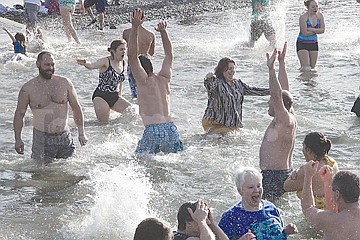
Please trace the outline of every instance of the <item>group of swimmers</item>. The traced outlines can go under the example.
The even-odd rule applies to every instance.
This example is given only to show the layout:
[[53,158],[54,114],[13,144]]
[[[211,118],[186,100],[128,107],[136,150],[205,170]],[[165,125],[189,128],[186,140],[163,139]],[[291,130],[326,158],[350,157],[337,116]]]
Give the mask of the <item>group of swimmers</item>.
[[[213,72],[206,75],[204,83],[208,93],[208,105],[203,118],[203,127],[206,132],[226,135],[243,127],[242,122],[242,104],[244,95],[270,95],[268,114],[273,118],[264,135],[260,150],[260,173],[257,169],[244,170],[239,173],[236,185],[243,201],[224,214],[220,226],[222,230],[231,239],[242,237],[246,239],[263,236],[277,236],[283,238],[298,231],[294,225],[284,227],[277,209],[270,201],[275,201],[286,191],[298,191],[301,196],[306,214],[313,211],[311,203],[313,192],[308,189],[306,183],[310,182],[318,199],[317,207],[335,211],[326,202],[327,189],[323,188],[322,175],[338,172],[337,163],[327,156],[331,143],[320,133],[311,133],[305,138],[303,151],[307,164],[296,172],[292,171],[292,154],[294,147],[297,126],[297,122],[293,112],[293,98],[291,94],[285,66],[285,59],[287,47],[286,42],[281,52],[275,49],[271,54],[267,54],[267,64],[269,72],[269,88],[250,87],[239,79],[234,78],[236,63],[230,58],[222,58]],[[160,71],[155,73],[148,54],[152,55],[155,38],[153,33],[142,27],[144,15],[140,9],[135,9],[131,18],[132,27],[124,31],[123,38],[127,40],[114,40],[109,47],[110,56],[102,58],[92,63],[82,59],[77,60],[78,64],[90,69],[99,69],[99,83],[92,97],[95,113],[99,121],[108,121],[110,110],[122,112],[132,105],[121,96],[121,84],[124,80],[126,46],[128,49],[129,73],[135,81],[133,95],[137,97],[139,112],[145,127],[144,133],[135,151],[136,154],[176,153],[184,148],[176,127],[170,116],[170,82],[172,75],[173,51],[171,42],[167,33],[167,23],[160,21],[155,30],[160,33],[165,55]],[[21,139],[24,115],[29,105],[32,111],[34,132],[33,137],[32,158],[45,161],[55,158],[68,158],[74,153],[74,145],[67,125],[68,111],[68,104],[71,108],[78,129],[80,145],[86,145],[87,139],[84,128],[84,117],[73,85],[69,79],[54,74],[54,56],[48,52],[43,52],[38,55],[36,63],[40,74],[25,84],[20,91],[17,108],[14,116],[15,148],[18,153],[24,153],[24,144]],[[308,36],[301,30],[298,55],[300,60],[307,51],[310,68],[313,68],[311,59],[315,38],[305,38],[322,32],[315,29],[321,29],[323,19],[317,15],[317,1],[309,0],[305,2],[309,13],[300,17],[300,22],[305,21]],[[205,203],[200,203],[191,216],[192,221],[198,220],[197,225],[208,219],[203,213],[210,213]],[[278,77],[274,65],[277,58],[279,63]],[[264,229],[258,229],[256,223],[263,223]],[[339,201],[343,200],[343,194],[340,190]],[[246,218],[250,218],[248,224],[241,221]],[[248,212],[255,212],[255,216],[250,216]],[[197,209],[200,217],[195,218]],[[302,68],[306,71],[307,63]],[[233,222],[239,218],[240,222]]]

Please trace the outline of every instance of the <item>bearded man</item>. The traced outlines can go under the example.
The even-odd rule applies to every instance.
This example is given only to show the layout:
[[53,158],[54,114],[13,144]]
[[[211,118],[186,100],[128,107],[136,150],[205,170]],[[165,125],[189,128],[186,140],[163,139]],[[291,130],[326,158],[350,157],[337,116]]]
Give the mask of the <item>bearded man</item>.
[[77,97],[77,94],[72,83],[69,79],[60,76],[54,75],[55,68],[54,67],[55,63],[52,53],[44,51],[39,54],[37,58],[36,64],[39,70],[39,75],[24,84],[19,93],[17,107],[15,112],[13,121],[15,136],[15,149],[18,154],[24,154],[24,142],[22,141],[21,134],[24,124],[24,116],[29,105],[33,115],[33,141],[31,157],[36,160],[42,160],[45,164],[55,158],[67,158],[73,155],[75,148],[68,125],[68,106],[71,107],[73,118],[78,130],[78,140],[82,146],[86,144],[87,138],[85,134],[83,113]]

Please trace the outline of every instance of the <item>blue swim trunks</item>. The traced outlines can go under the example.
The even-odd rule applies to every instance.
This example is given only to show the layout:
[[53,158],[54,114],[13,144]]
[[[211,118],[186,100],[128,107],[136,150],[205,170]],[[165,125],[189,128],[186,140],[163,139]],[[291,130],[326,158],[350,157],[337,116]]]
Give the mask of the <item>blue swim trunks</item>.
[[127,70],[128,75],[129,87],[130,85],[131,92],[133,97],[136,98],[137,98],[137,88],[136,81],[132,73],[129,64]]
[[178,133],[177,128],[174,123],[170,122],[166,123],[156,124],[151,124],[145,127],[142,139],[138,143],[135,153],[136,155],[145,153],[150,154],[155,154],[160,152],[169,153],[175,153],[183,150],[183,144],[180,138]]

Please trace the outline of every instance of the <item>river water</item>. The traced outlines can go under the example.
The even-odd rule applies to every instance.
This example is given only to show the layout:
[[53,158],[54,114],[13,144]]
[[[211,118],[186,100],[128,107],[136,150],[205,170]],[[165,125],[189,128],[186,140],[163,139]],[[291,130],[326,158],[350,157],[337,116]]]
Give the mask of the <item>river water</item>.
[[[18,155],[14,150],[14,142],[12,120],[19,90],[24,83],[38,74],[35,64],[36,45],[30,43],[30,58],[17,62],[11,61],[12,47],[10,39],[1,32],[0,60],[1,94],[0,117],[0,194],[0,239],[131,239],[138,223],[147,216],[156,216],[166,220],[176,229],[176,212],[183,202],[200,198],[210,202],[216,221],[220,220],[222,212],[239,200],[233,181],[233,172],[240,166],[258,166],[259,147],[265,130],[271,119],[267,112],[268,97],[245,97],[244,108],[244,128],[240,133],[224,138],[205,136],[201,126],[201,119],[207,104],[207,95],[203,83],[203,77],[216,66],[219,59],[225,56],[233,57],[237,63],[237,77],[254,86],[269,86],[265,52],[270,52],[266,39],[262,37],[253,49],[246,48],[244,43],[248,38],[250,7],[218,13],[205,14],[185,19],[170,19],[168,31],[173,43],[175,59],[173,73],[171,99],[173,117],[186,148],[182,153],[156,156],[142,161],[134,160],[133,153],[142,134],[143,128],[140,118],[135,114],[124,115],[113,113],[109,124],[100,124],[96,120],[90,97],[97,84],[97,71],[88,70],[76,64],[76,58],[85,58],[91,61],[108,54],[106,50],[111,41],[121,36],[122,30],[130,25],[120,25],[117,29],[100,32],[84,30],[78,33],[83,45],[68,42],[61,29],[44,32],[48,42],[46,47],[54,53],[56,61],[56,73],[67,77],[73,81],[85,114],[85,127],[90,141],[83,148],[76,141],[77,155],[70,159],[57,161],[47,166],[38,165],[30,159],[32,138],[31,111],[26,113],[23,137],[26,146],[24,155]],[[341,169],[351,170],[360,175],[360,120],[350,110],[356,96],[359,92],[360,78],[360,33],[359,18],[360,5],[354,1],[340,0],[336,1],[321,1],[319,5],[326,22],[326,33],[319,36],[320,51],[316,73],[309,75],[301,75],[295,49],[295,43],[298,32],[298,18],[303,10],[302,1],[289,1],[276,4],[272,16],[278,39],[278,47],[288,40],[287,67],[291,89],[294,96],[298,128],[294,153],[294,168],[300,167],[305,161],[302,152],[302,142],[305,135],[311,131],[321,131],[331,139],[333,144],[330,154],[338,163]],[[322,235],[305,221],[301,212],[300,201],[293,193],[287,193],[277,204],[286,223],[294,222],[301,232],[290,239],[321,239]],[[163,55],[160,38],[157,33],[156,53],[154,59],[155,69],[159,69]],[[129,85],[125,82],[123,96],[136,104],[130,96]],[[157,22],[151,21],[144,24],[148,28],[155,26]],[[75,135],[77,131],[71,118],[69,123]],[[13,32],[20,30],[8,25],[9,30]]]

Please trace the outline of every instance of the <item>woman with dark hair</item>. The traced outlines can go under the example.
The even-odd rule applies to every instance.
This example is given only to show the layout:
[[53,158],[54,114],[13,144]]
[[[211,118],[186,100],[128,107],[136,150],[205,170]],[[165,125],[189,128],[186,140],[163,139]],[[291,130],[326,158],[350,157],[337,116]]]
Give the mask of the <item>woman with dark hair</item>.
[[305,0],[304,4],[306,8],[306,12],[300,16],[299,21],[300,28],[300,32],[297,39],[296,45],[296,49],[297,53],[300,63],[301,67],[300,71],[309,71],[315,68],[318,56],[318,41],[317,34],[321,34],[325,32],[325,24],[323,15],[318,10],[318,2],[315,0]]
[[[318,171],[324,166],[330,166],[333,170],[335,174],[339,171],[337,163],[333,159],[328,156],[331,146],[331,140],[327,139],[322,133],[316,132],[312,132],[307,134],[304,140],[303,145],[303,152],[306,162],[313,160],[319,162],[318,167]],[[304,165],[297,170],[292,172],[291,177],[290,175],[284,184],[284,190],[288,192],[293,191],[297,191],[297,196],[301,199],[302,192],[304,179]],[[313,189],[316,207],[320,209],[326,209],[325,200],[325,194],[324,185],[319,172],[313,177]]]
[[239,79],[234,79],[235,69],[235,61],[226,57],[221,59],[215,69],[215,73],[209,72],[204,79],[204,86],[206,87],[208,94],[208,103],[202,121],[203,128],[207,133],[214,134],[221,134],[223,135],[238,130],[243,127],[242,118],[242,106],[244,95],[249,95],[264,96],[270,93],[268,88],[263,88],[251,87],[244,83]]
[[126,40],[114,40],[108,49],[111,55],[110,56],[99,59],[93,63],[90,63],[85,60],[77,60],[77,63],[84,66],[88,69],[99,69],[99,83],[93,94],[92,98],[96,115],[99,121],[105,121],[105,122],[109,120],[110,110],[112,110],[121,113],[132,104],[121,96],[122,88],[122,83],[125,79],[124,72],[125,67],[125,63],[124,58],[126,50]]

